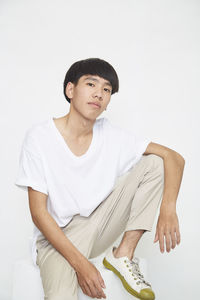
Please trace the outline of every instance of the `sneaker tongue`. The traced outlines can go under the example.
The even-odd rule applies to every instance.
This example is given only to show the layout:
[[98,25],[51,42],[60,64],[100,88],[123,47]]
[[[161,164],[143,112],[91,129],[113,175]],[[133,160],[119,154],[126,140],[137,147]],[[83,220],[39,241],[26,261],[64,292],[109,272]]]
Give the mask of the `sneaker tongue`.
[[139,264],[139,260],[140,261],[138,257],[133,257],[133,259],[131,260],[126,256],[122,257],[121,258],[121,259],[125,259],[129,261],[129,262],[133,262],[137,264]]
[[132,260],[133,262],[139,264],[139,258],[138,257],[134,257]]
[[117,257],[121,260],[124,260],[125,259],[130,262],[132,261],[126,256],[122,256],[124,257]]
[[124,256],[119,258],[124,259],[125,259],[129,261],[129,262],[133,262],[137,264],[139,263],[139,258],[135,257],[134,256],[132,260],[131,260],[126,256]]

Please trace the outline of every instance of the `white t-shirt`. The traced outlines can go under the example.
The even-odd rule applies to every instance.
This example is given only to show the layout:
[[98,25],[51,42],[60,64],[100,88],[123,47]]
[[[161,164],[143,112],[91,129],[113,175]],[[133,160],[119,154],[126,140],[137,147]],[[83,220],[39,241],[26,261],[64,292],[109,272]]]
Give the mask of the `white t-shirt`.
[[[130,130],[124,129],[112,124],[106,117],[97,119],[96,120],[93,127],[93,134],[92,141],[86,153],[80,156],[76,156],[70,149],[55,124],[53,118],[49,118],[44,121],[32,125],[27,131],[24,138],[19,159],[19,167],[15,185],[27,191],[28,186],[47,195],[47,207],[48,211],[60,227],[67,225],[74,215],[79,214],[86,217],[90,215],[95,209],[112,191],[117,178],[125,173],[139,161],[151,140],[145,137],[142,137]],[[34,223],[34,227],[32,245],[32,256],[34,264],[36,264],[36,242],[37,238],[41,233]]]

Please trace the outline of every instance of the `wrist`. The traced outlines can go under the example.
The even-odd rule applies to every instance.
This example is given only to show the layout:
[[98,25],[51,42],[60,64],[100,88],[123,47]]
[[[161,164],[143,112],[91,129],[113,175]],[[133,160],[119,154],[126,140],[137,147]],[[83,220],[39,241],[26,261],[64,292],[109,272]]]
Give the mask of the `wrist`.
[[165,212],[171,211],[172,212],[176,212],[176,204],[174,203],[162,203],[160,207],[160,213]]
[[88,262],[87,258],[81,254],[81,255],[77,257],[76,261],[73,263],[73,267],[76,273],[79,273],[86,261]]

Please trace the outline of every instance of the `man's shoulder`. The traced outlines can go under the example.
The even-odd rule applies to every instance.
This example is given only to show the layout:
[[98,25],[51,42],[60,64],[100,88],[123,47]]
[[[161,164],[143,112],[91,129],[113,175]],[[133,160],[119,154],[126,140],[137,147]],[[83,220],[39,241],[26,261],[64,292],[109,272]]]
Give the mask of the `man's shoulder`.
[[26,132],[27,135],[33,135],[33,136],[45,131],[49,126],[50,119],[49,118],[41,121],[39,121],[35,122],[31,124],[28,128]]
[[105,117],[103,117],[101,123],[102,123],[103,133],[104,135],[108,137],[108,139],[110,142],[114,142],[115,140],[120,141],[121,137],[125,132],[126,134],[126,130],[119,126],[116,122],[112,121]]
[[110,130],[112,132],[120,133],[124,131],[125,131],[127,130],[123,128],[115,122],[108,119],[109,118],[104,117],[102,123],[103,121],[103,124],[105,128]]
[[28,147],[30,145],[40,143],[41,139],[44,139],[47,134],[47,129],[48,131],[50,119],[46,119],[44,120],[35,122],[30,125],[26,131],[25,134],[23,141],[23,143],[24,147]]

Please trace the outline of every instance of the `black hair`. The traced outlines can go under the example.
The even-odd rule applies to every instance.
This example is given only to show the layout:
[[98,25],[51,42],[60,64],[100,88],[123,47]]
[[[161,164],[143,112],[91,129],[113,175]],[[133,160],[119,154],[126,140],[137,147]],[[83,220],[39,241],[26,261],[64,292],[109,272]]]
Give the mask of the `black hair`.
[[66,87],[68,82],[72,82],[75,86],[77,86],[79,78],[84,75],[90,74],[91,75],[97,75],[107,80],[111,83],[112,87],[112,91],[111,94],[118,92],[119,88],[119,80],[116,72],[112,65],[107,62],[104,60],[97,58],[89,58],[87,59],[78,61],[72,64],[65,76],[64,82],[63,85],[63,89],[64,95],[67,101],[70,103],[70,99],[67,96],[65,92]]

